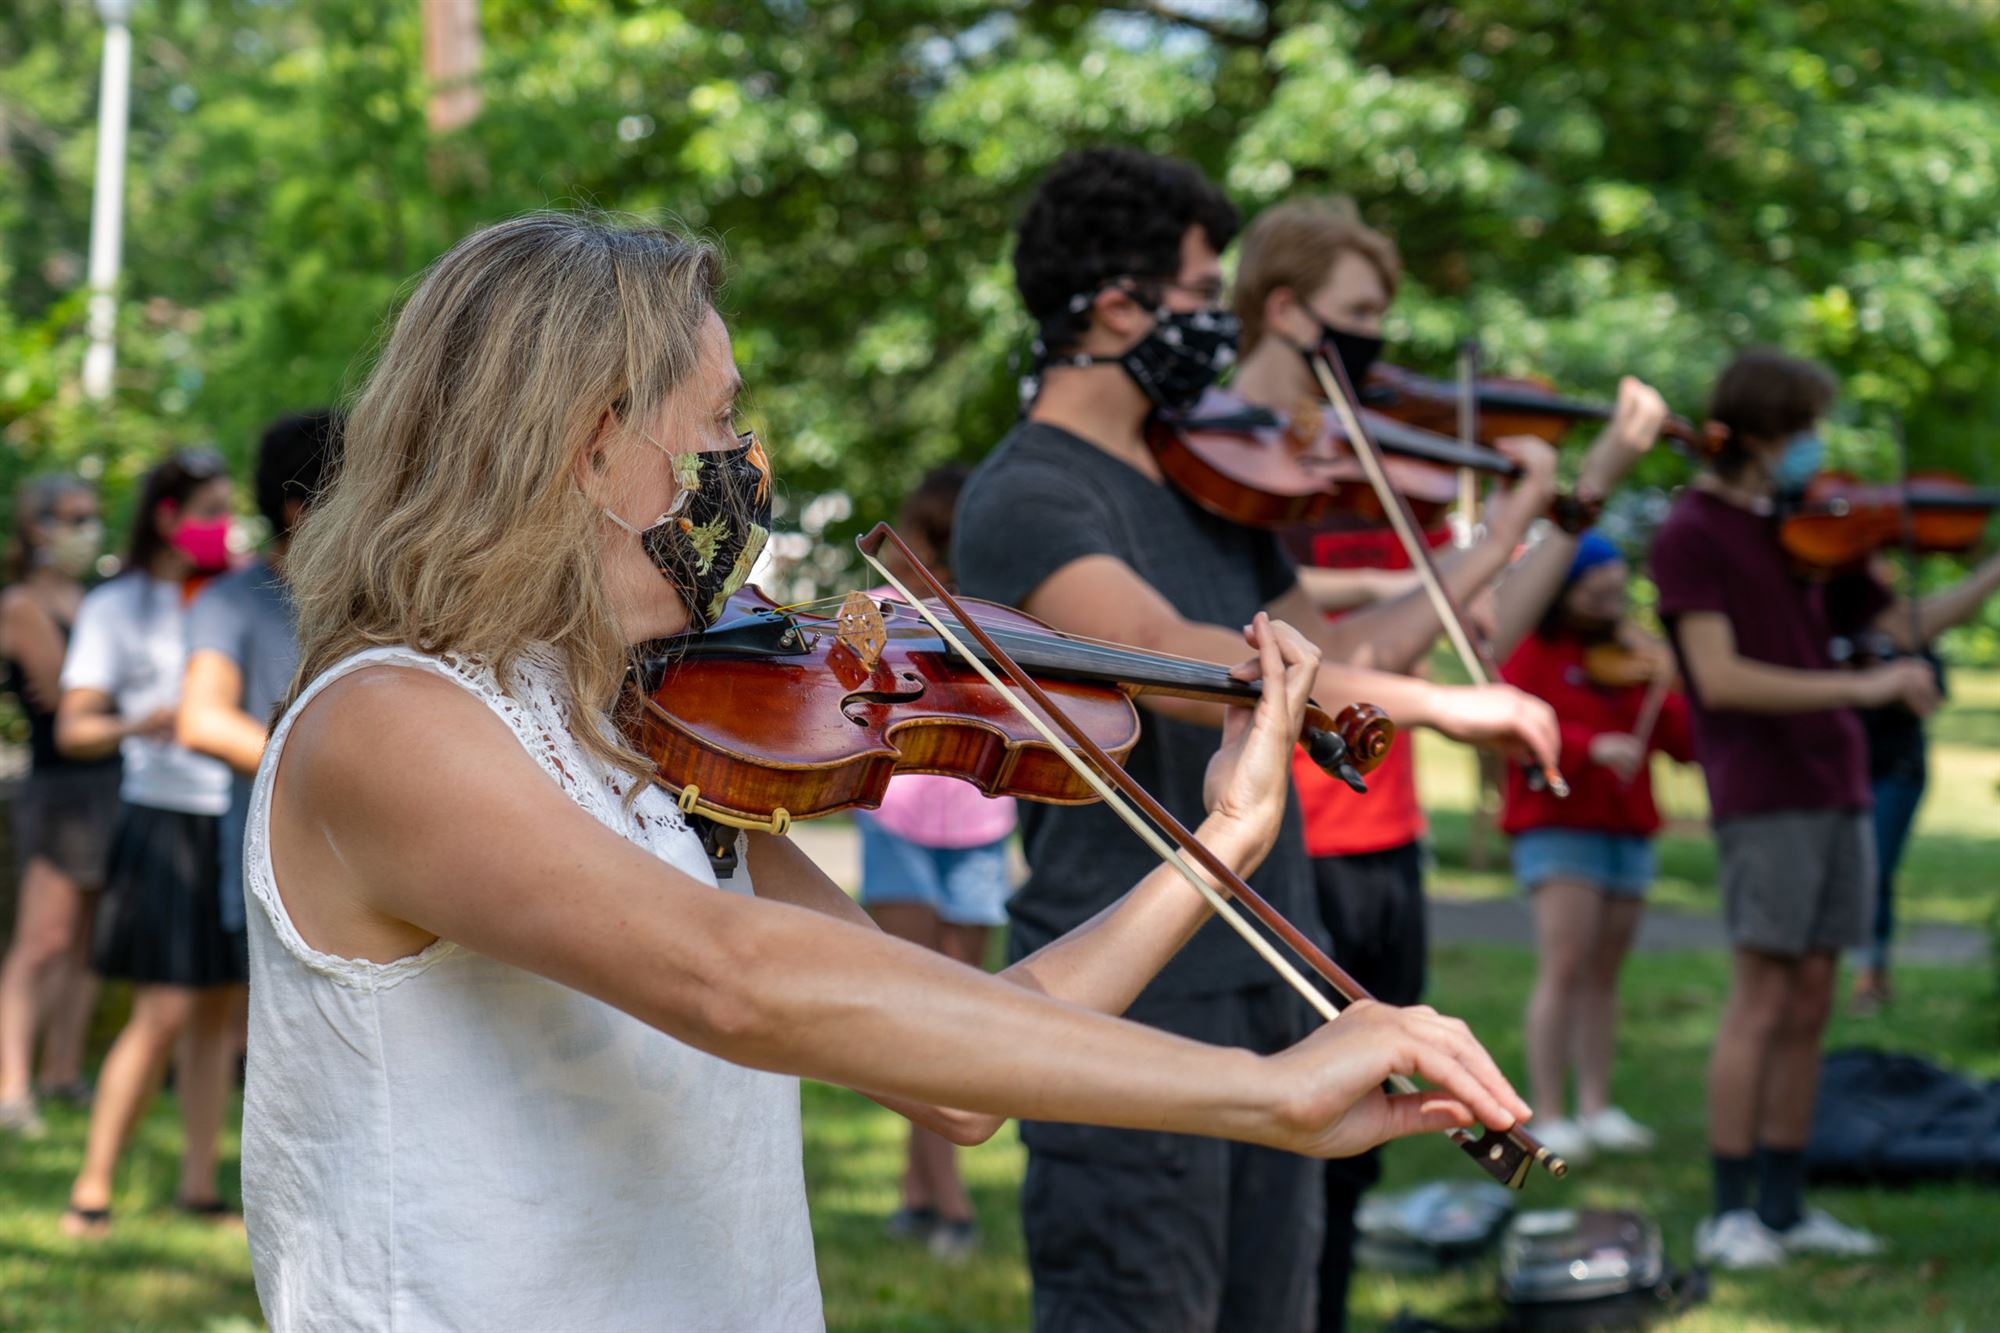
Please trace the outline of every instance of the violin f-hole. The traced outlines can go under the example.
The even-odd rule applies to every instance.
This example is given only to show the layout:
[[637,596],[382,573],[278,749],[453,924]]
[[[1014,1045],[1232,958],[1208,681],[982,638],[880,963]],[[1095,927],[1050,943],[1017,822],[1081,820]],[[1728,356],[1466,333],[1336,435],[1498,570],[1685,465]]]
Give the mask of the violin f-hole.
[[922,678],[914,672],[900,672],[900,680],[910,683],[907,689],[876,689],[855,691],[845,696],[841,704],[841,711],[850,721],[859,726],[868,725],[869,719],[864,715],[858,715],[856,710],[871,705],[888,705],[913,702],[922,698],[927,691]]

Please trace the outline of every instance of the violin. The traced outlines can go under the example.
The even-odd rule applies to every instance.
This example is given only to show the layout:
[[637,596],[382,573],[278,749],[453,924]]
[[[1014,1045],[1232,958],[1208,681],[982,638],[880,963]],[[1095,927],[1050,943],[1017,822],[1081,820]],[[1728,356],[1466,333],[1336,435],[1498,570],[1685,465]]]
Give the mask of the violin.
[[[1667,645],[1626,626],[1626,637],[1591,645],[1585,652],[1584,669],[1592,683],[1603,688],[1629,688],[1643,686],[1646,690],[1632,734],[1642,747],[1649,747],[1668,695],[1680,685],[1673,654]],[[1636,774],[1623,780],[1623,785],[1631,782]]]
[[[1472,380],[1471,402],[1476,410],[1477,439],[1485,445],[1509,436],[1532,435],[1557,444],[1578,422],[1610,420],[1611,405],[1559,395],[1543,382],[1522,378],[1479,376]],[[1395,365],[1376,362],[1362,389],[1362,403],[1378,412],[1415,427],[1438,432],[1458,431],[1465,397],[1458,382],[1423,375]],[[1698,452],[1708,449],[1702,431],[1682,417],[1670,416],[1662,427],[1662,436]]]
[[1871,485],[1838,471],[1816,475],[1800,498],[1785,508],[1779,539],[1789,555],[1808,572],[1826,575],[1852,570],[1877,551],[1907,538],[1909,552],[1962,554],[1978,546],[1992,512],[2000,506],[2000,490],[1974,487],[1948,472],[1912,473],[1906,485]]
[[[891,777],[899,773],[945,774],[970,782],[988,794],[1065,805],[1098,799],[1092,788],[908,604],[855,592],[835,606],[781,607],[754,585],[731,596],[718,623],[702,634],[663,641],[640,654],[638,670],[645,699],[626,730],[683,810],[726,826],[784,834],[793,821],[879,805]],[[1223,666],[1068,636],[1013,608],[966,598],[957,600],[982,630],[1025,667],[1106,752],[1123,759],[1140,737],[1135,697],[1157,693],[1236,706],[1254,706],[1263,682],[1238,680]],[[1379,708],[1356,703],[1333,717],[1314,707],[1299,740],[1321,767],[1358,789],[1388,751],[1395,726]]]
[[1584,652],[1584,670],[1589,681],[1600,688],[1613,689],[1650,685],[1663,677],[1671,682],[1675,675],[1673,660],[1665,645],[1649,639],[1641,646],[1619,639],[1612,639],[1590,645]]
[[[682,809],[727,824],[784,832],[794,800],[803,812],[877,803],[893,771],[944,772],[1038,801],[1102,799],[1323,1017],[1334,1022],[1340,1012],[1237,908],[1246,909],[1349,1004],[1372,997],[1137,784],[1093,733],[1094,728],[1127,752],[1137,736],[1133,694],[1148,691],[1240,705],[1261,691],[1218,667],[1063,635],[1018,611],[957,599],[885,524],[856,541],[865,560],[904,600],[879,602],[852,592],[831,617],[776,606],[759,592],[740,593],[708,632],[641,655],[642,708],[627,713],[628,736],[654,758],[661,784],[678,791]],[[1354,704],[1328,725],[1315,709],[1301,741],[1316,760],[1353,784],[1386,754],[1394,727],[1377,709]],[[1561,1178],[1566,1164],[1518,1126],[1504,1133],[1458,1129],[1447,1135],[1494,1178],[1518,1190],[1536,1163]],[[876,556],[891,541],[929,595],[913,594]],[[1079,788],[1039,760],[1052,754],[1082,782]],[[1029,670],[1005,643],[1047,664]],[[1400,1074],[1389,1081],[1398,1092],[1416,1089]],[[1090,714],[1087,719],[1056,700],[1059,693]]]
[[[1148,422],[1146,440],[1163,472],[1174,485],[1210,512],[1247,526],[1282,529],[1313,526],[1335,512],[1352,512],[1379,522],[1384,512],[1338,420],[1315,409],[1298,411],[1288,423],[1258,407],[1225,416],[1183,417],[1155,414]],[[1370,432],[1384,453],[1384,467],[1392,487],[1431,518],[1428,526],[1457,495],[1456,470],[1467,469],[1508,479],[1519,474],[1517,466],[1503,454],[1370,414]]]

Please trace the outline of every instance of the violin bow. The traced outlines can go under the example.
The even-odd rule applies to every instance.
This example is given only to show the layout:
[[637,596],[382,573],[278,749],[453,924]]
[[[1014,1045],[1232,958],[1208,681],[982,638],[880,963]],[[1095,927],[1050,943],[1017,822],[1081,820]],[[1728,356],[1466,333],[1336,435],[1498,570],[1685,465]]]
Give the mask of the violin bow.
[[[1389,483],[1380,448],[1366,430],[1356,406],[1355,390],[1338,360],[1326,357],[1316,346],[1304,352],[1308,365],[1342,424],[1354,452],[1398,538],[1405,549],[1445,631],[1471,680],[1477,685],[1489,685],[1500,675],[1485,644],[1472,634],[1442,578],[1408,500]],[[1531,770],[1557,797],[1568,797],[1569,785],[1554,765],[1545,764]]]
[[[1479,445],[1478,432],[1479,410],[1477,383],[1480,349],[1477,339],[1467,337],[1459,346],[1457,363],[1458,413],[1457,423],[1460,442],[1470,446]],[[1459,490],[1456,541],[1461,548],[1470,546],[1479,517],[1479,493],[1477,475],[1469,468],[1460,468],[1457,475]]]
[[[1221,918],[1327,1022],[1336,1020],[1341,1010],[1299,972],[1216,888],[1217,884],[1268,928],[1349,1004],[1374,997],[1199,840],[1100,747],[980,625],[887,524],[879,524],[855,543],[865,562],[921,616],[942,641],[989,683],[1098,794],[1152,851],[1196,889]],[[1446,1134],[1496,1180],[1517,1190],[1523,1186],[1532,1165],[1539,1162],[1558,1179],[1567,1174],[1567,1164],[1517,1125],[1504,1134],[1482,1127],[1479,1136],[1462,1127]],[[935,613],[882,563],[877,554],[885,542],[892,543],[930,594],[1013,682],[1013,689]],[[1388,1081],[1398,1093],[1419,1091],[1410,1079],[1396,1074]],[[1190,856],[1215,880],[1213,885],[1188,862]],[[1054,732],[1051,721],[1070,737],[1067,744]]]
[[1918,562],[1910,459],[1901,412],[1893,411],[1891,421],[1891,435],[1897,454],[1902,501],[1900,519],[1900,534],[1907,584],[1905,602],[1910,622],[1911,656],[1921,655],[1925,650],[1918,586]]

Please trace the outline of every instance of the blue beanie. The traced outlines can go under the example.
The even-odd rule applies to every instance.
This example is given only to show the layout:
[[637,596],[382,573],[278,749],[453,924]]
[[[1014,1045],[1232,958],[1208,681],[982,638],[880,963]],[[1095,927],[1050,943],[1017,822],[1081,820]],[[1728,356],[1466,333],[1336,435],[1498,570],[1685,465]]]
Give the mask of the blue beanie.
[[1574,556],[1563,581],[1566,588],[1594,568],[1623,559],[1622,553],[1609,539],[1593,529],[1580,534]]

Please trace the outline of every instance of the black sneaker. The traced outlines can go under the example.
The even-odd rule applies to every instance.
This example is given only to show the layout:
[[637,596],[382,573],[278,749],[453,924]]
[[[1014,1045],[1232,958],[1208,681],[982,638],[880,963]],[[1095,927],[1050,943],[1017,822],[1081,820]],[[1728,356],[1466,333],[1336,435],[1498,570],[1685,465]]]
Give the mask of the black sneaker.
[[893,1239],[901,1241],[928,1242],[939,1224],[938,1214],[934,1208],[926,1207],[916,1208],[905,1206],[900,1208],[885,1221],[885,1231]]

